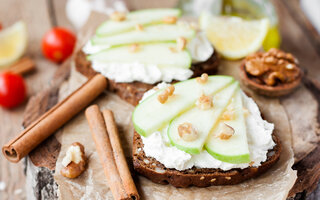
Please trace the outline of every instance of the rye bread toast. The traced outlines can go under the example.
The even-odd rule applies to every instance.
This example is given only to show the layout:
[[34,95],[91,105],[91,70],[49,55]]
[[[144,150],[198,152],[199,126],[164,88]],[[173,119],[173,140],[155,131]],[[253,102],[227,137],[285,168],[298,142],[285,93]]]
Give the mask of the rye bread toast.
[[[115,93],[123,99],[134,106],[137,105],[145,92],[158,84],[148,84],[140,82],[126,83],[117,83],[111,80],[108,80],[108,90]],[[193,64],[191,67],[191,69],[194,73],[192,77],[196,77],[201,75],[202,73],[206,73],[212,75],[216,73],[218,68],[219,62],[219,57],[216,52],[206,61],[201,63]],[[93,76],[98,73],[91,68],[91,62],[86,59],[86,54],[82,51],[78,51],[75,56],[75,64],[77,71],[89,78]]]
[[143,149],[144,145],[141,138],[139,134],[135,132],[133,140],[133,165],[135,170],[140,174],[146,177],[152,181],[156,183],[163,184],[170,184],[176,187],[190,187],[188,186],[206,187],[216,185],[232,185],[240,183],[251,178],[259,176],[273,166],[279,159],[281,152],[281,145],[280,141],[277,136],[273,133],[273,139],[276,144],[273,149],[269,150],[267,156],[267,160],[258,167],[250,167],[243,169],[233,169],[226,171],[218,169],[202,168],[198,168],[194,167],[190,169],[179,171],[175,169],[171,169],[167,168],[157,160],[151,157],[147,157]]

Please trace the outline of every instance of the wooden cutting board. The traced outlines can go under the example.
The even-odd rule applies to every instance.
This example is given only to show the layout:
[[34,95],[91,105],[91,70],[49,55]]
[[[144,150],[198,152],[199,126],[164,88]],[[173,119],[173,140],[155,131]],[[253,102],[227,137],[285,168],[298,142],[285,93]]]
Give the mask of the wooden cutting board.
[[[320,61],[320,53],[312,41],[307,33],[309,29],[303,26],[297,19],[296,13],[300,12],[296,6],[298,1],[294,1],[292,5],[284,1],[274,1],[279,15],[281,35],[283,39],[281,48],[297,56],[302,66],[309,74],[304,80],[304,85],[298,90],[304,90],[294,94],[305,94],[307,98],[301,98],[301,96],[292,95],[288,97],[281,98],[281,102],[288,112],[288,115],[295,127],[302,127],[301,130],[293,130],[303,135],[305,131],[310,131],[309,127],[304,127],[304,121],[294,116],[298,115],[303,116],[306,110],[299,110],[302,104],[304,109],[316,108],[315,126],[314,131],[315,137],[308,140],[310,147],[306,144],[306,149],[299,149],[304,153],[297,155],[298,162],[292,167],[298,171],[298,179],[288,196],[295,199],[304,199],[308,194],[310,198],[319,199],[318,189],[315,194],[311,192],[317,187],[320,176],[320,163],[318,156],[320,153],[320,149],[318,136],[319,132],[316,125],[320,122],[319,112],[320,98],[320,69],[317,65]],[[27,160],[27,169],[29,177],[26,179],[34,179],[29,181],[35,181],[39,184],[33,184],[32,188],[36,193],[36,198],[56,198],[56,191],[52,173],[55,167],[55,162],[60,150],[60,145],[53,135],[31,152]],[[68,77],[70,70],[70,60],[61,66],[57,71],[49,87],[30,99],[26,110],[23,124],[24,128],[57,103],[59,87]],[[309,105],[299,102],[309,98]],[[295,105],[295,100],[299,101],[297,104],[296,112],[292,112]],[[299,144],[297,146],[301,148]]]

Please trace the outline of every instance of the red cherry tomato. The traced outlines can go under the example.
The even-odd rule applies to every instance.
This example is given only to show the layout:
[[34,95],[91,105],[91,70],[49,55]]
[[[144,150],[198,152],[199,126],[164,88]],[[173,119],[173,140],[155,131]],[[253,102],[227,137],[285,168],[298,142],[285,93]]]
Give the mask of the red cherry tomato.
[[26,86],[24,81],[22,77],[19,75],[7,72],[5,73],[0,74],[0,105],[7,108],[12,108],[17,106],[23,102],[26,96]]
[[42,40],[42,50],[45,57],[52,61],[59,63],[63,61],[71,55],[73,51],[75,45],[76,39],[75,35],[71,32],[63,28],[57,27],[58,28],[54,28],[47,33],[45,35]]

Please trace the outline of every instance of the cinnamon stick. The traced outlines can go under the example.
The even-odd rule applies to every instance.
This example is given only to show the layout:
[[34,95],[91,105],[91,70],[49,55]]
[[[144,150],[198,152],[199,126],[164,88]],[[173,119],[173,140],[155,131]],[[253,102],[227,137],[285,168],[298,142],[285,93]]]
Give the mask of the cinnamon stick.
[[[106,117],[108,120],[108,124],[109,128],[107,129],[104,119],[97,105],[92,105],[86,109],[86,117],[89,124],[91,133],[95,143],[97,151],[105,173],[110,188],[113,195],[114,199],[119,200],[136,199],[140,199],[136,189],[123,154],[118,136],[114,134],[118,134],[115,124],[111,125],[111,123],[114,123],[114,119],[112,118],[113,122],[109,121],[110,117],[107,112]],[[112,136],[107,131],[113,131]]]
[[115,162],[118,169],[119,173],[121,179],[125,190],[129,197],[133,199],[139,199],[139,196],[135,185],[130,172],[123,150],[121,146],[118,130],[115,121],[113,113],[111,110],[103,110],[103,115],[105,122],[107,130],[107,133],[109,137],[113,151]]
[[112,193],[115,200],[120,200],[129,199],[129,197],[126,193],[122,185],[121,179],[115,162],[110,141],[108,137],[105,125],[104,120],[98,106],[93,104],[92,106],[88,107],[85,112],[87,120],[89,124],[90,130],[95,143],[99,158],[103,166],[104,171]]
[[78,89],[61,102],[56,105],[40,117],[40,118],[30,125],[15,138],[5,145],[3,146],[2,151],[4,155],[9,161],[13,162],[17,162],[28,154],[32,150],[43,141],[51,135],[58,129],[89,104],[93,100],[106,89],[107,85],[107,81],[105,77],[99,74],[88,81]]
[[35,65],[34,61],[30,58],[29,57],[25,57],[21,59],[13,64],[8,68],[0,71],[3,72],[10,72],[16,74],[23,75],[32,71],[35,69]]

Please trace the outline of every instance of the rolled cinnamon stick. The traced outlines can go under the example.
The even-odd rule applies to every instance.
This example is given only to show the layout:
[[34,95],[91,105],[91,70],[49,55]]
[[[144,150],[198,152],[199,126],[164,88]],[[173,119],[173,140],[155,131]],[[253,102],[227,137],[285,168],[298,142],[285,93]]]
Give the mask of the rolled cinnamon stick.
[[118,130],[115,121],[113,113],[111,110],[103,110],[103,115],[107,130],[107,133],[109,137],[113,151],[115,162],[118,169],[119,173],[121,179],[125,190],[128,195],[132,199],[138,199],[140,198],[137,190],[131,175],[123,150],[121,146]]
[[115,161],[112,148],[107,132],[104,120],[102,115],[97,105],[93,105],[88,107],[85,112],[87,120],[89,124],[90,130],[95,143],[99,158],[101,162],[110,188],[112,193],[115,200],[121,200],[130,199],[125,190],[122,183]]
[[3,72],[10,72],[16,74],[23,75],[32,71],[35,70],[35,65],[34,61],[30,58],[29,57],[25,57],[21,59],[13,64],[8,68],[0,71]]
[[3,146],[2,151],[4,155],[9,161],[13,162],[17,162],[28,154],[32,150],[43,141],[47,138],[68,121],[80,111],[84,108],[100,94],[106,89],[107,85],[107,81],[105,77],[99,74],[88,81],[65,99],[53,107],[48,111],[40,117],[40,118],[30,125],[15,138],[5,145]]

